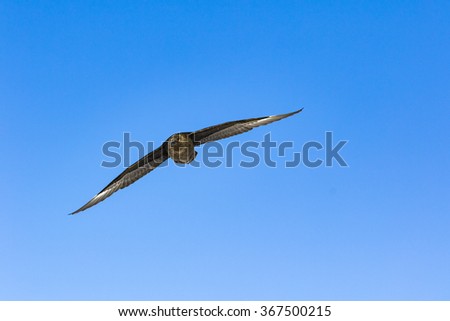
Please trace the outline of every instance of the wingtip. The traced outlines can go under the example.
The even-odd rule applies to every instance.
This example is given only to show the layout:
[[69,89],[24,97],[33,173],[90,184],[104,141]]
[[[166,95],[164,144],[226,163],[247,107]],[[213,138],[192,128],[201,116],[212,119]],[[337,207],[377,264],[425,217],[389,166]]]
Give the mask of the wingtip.
[[303,111],[304,108],[303,107],[299,109],[289,113],[288,113],[284,115],[289,115],[289,116],[297,114]]
[[303,111],[304,108],[303,107],[295,111],[285,114],[284,115],[284,116],[288,116],[286,117],[291,116],[297,114]]
[[69,215],[73,215],[77,214],[81,212],[81,210],[77,210],[68,214]]

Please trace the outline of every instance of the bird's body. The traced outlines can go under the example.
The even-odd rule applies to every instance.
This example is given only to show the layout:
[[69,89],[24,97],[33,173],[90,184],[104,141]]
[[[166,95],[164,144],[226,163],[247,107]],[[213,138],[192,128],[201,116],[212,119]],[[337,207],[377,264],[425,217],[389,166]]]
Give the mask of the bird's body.
[[173,135],[167,140],[168,148],[168,153],[169,157],[173,159],[175,163],[188,164],[192,162],[196,158],[197,153],[194,149],[194,143],[192,139],[189,135],[191,133],[178,133]]
[[128,186],[160,165],[169,158],[172,158],[174,162],[182,164],[189,164],[194,160],[197,154],[194,147],[210,142],[226,138],[246,132],[260,126],[269,124],[301,112],[303,109],[286,114],[232,121],[209,127],[193,132],[187,132],[177,133],[169,137],[161,146],[140,159],[125,170],[87,203],[83,206],[71,214],[75,214],[95,205],[104,200],[117,191]]

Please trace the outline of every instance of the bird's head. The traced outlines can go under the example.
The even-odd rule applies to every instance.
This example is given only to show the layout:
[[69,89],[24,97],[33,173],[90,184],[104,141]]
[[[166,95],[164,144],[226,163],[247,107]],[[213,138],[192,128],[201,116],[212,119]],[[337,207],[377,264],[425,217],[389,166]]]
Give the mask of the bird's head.
[[173,135],[167,140],[169,147],[170,147],[174,148],[183,146],[184,145],[187,143],[191,142],[191,140],[189,137],[188,133],[178,133]]

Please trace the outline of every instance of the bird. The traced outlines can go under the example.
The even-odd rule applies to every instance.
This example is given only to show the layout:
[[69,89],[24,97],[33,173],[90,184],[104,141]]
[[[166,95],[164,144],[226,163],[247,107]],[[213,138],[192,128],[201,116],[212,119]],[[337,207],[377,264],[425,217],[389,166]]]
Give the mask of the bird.
[[119,190],[127,187],[153,170],[170,158],[176,163],[183,164],[188,164],[192,162],[197,155],[196,147],[206,143],[223,139],[249,131],[257,127],[269,124],[299,113],[304,109],[303,108],[289,113],[262,117],[231,121],[208,127],[192,132],[182,132],[174,134],[161,144],[162,145],[137,161],[126,169],[90,200],[84,205],[68,215],[73,215],[81,212],[101,202]]

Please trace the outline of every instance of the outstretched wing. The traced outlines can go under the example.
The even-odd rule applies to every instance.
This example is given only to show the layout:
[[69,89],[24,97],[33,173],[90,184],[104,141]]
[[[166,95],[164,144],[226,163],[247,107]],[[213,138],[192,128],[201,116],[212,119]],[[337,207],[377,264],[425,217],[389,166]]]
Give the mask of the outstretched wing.
[[95,205],[104,200],[120,189],[127,187],[163,163],[163,162],[168,159],[167,141],[163,145],[140,159],[125,170],[87,203],[83,206],[70,214],[72,215],[85,210]]
[[280,120],[301,112],[304,108],[290,113],[285,114],[240,120],[227,122],[225,123],[209,127],[190,133],[190,138],[194,141],[194,145],[197,146],[205,143],[222,139],[249,131],[255,128],[260,126],[269,124],[276,121]]

